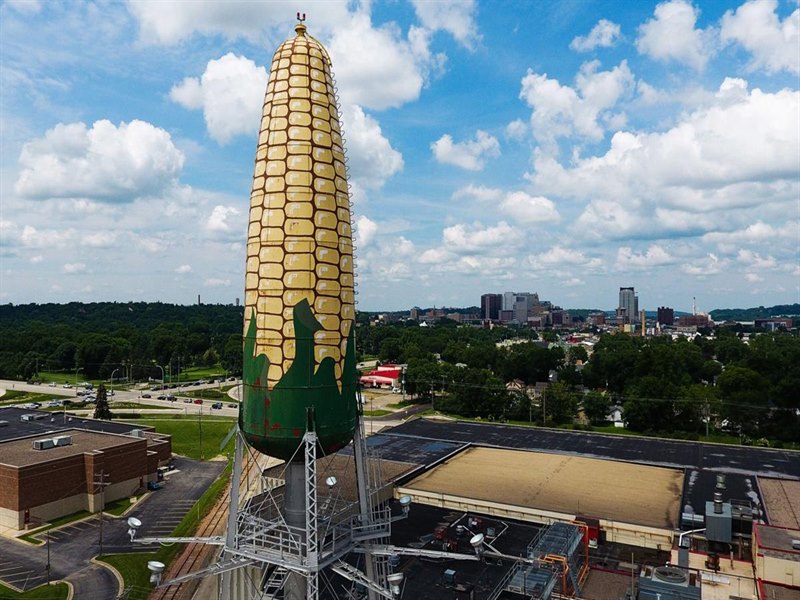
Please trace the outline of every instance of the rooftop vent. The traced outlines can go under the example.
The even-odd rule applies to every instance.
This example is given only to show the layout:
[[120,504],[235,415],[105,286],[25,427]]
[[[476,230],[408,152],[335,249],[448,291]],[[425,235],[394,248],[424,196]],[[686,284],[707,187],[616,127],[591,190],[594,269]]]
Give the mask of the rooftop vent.
[[681,569],[674,568],[674,567],[663,566],[654,569],[653,578],[660,581],[674,585],[685,585],[688,581],[688,574]]

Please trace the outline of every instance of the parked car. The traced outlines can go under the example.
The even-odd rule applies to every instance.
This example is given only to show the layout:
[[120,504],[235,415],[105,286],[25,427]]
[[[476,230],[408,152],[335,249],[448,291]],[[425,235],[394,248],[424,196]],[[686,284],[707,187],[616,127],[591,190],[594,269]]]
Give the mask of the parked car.
[[52,400],[46,405],[49,407],[58,407],[62,405],[62,402],[59,400]]
[[161,489],[164,485],[155,481],[151,481],[147,483],[147,489],[153,491]]
[[148,393],[143,393],[141,397],[144,398],[152,398],[152,395]]
[[58,385],[54,382],[50,382],[49,385],[49,387],[55,387]]
[[167,396],[162,394],[162,395],[157,396],[157,399],[160,400],[166,400],[167,398]]
[[236,403],[230,403],[229,402],[228,407],[233,408],[238,408],[239,405]]
[[184,398],[183,401],[185,403],[191,403],[192,401],[192,399],[190,398]]
[[197,398],[199,399],[194,399],[194,404],[201,404],[203,403],[202,399]]
[[214,409],[220,410],[223,406],[222,402],[214,402],[216,403],[212,403],[211,408]]
[[176,396],[170,394],[166,396],[166,400],[173,402],[174,402],[177,400]]
[[65,383],[62,387],[65,389],[71,389],[72,387],[72,385],[68,383]]

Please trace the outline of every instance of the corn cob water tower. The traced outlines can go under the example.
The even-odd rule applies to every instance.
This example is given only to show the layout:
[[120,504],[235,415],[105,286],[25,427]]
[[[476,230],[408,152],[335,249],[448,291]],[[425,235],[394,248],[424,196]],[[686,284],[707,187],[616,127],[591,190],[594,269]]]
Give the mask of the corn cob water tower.
[[[240,549],[255,541],[251,556],[285,573],[282,596],[288,600],[319,597],[319,572],[327,566],[348,573],[351,567],[339,559],[353,550],[362,534],[375,540],[388,534],[389,519],[382,519],[372,508],[364,456],[363,433],[358,427],[357,380],[354,334],[354,270],[349,188],[337,97],[328,52],[308,32],[299,14],[294,36],[283,43],[274,54],[264,101],[250,202],[245,291],[243,395],[238,424],[246,442],[257,451],[286,461],[283,490],[266,503],[251,502],[229,527],[230,542]],[[317,453],[331,454],[354,440],[359,506],[339,507],[338,515],[322,514],[317,492]],[[364,576],[376,587],[386,588],[385,563],[368,556]]]
[[[527,560],[499,554],[478,535],[474,539],[475,556],[389,545],[391,523],[408,515],[410,497],[402,497],[394,510],[376,491],[380,484],[379,461],[369,460],[361,417],[354,343],[354,270],[349,188],[337,97],[329,57],[323,46],[309,34],[299,14],[296,35],[282,44],[274,54],[262,112],[250,202],[246,263],[243,380],[226,534],[218,537],[147,537],[134,540],[137,527],[129,519],[131,540],[141,543],[203,543],[220,547],[219,559],[209,567],[159,583],[163,587],[209,576],[219,576],[219,596],[225,600],[315,600],[333,598],[400,599],[404,574],[392,572],[389,557],[398,554],[480,561],[486,552],[506,560]],[[336,477],[327,475],[319,458],[327,457],[351,443],[353,493],[337,490]],[[280,477],[262,477],[259,457],[284,461]],[[254,470],[256,489],[249,482]]]

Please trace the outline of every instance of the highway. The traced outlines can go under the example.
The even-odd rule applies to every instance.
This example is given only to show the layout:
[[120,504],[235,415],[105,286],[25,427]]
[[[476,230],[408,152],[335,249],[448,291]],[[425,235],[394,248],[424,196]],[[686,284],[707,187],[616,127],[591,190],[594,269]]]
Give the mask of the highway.
[[[210,384],[194,385],[166,390],[151,391],[150,387],[155,387],[155,383],[146,388],[133,390],[124,390],[117,387],[113,390],[114,395],[109,397],[109,402],[113,412],[115,403],[130,402],[152,406],[160,414],[197,414],[201,412],[205,415],[232,417],[238,416],[238,406],[234,408],[228,407],[229,403],[237,403],[241,381],[237,379],[236,386],[229,391],[229,397],[223,400],[215,399],[204,399],[199,403],[195,403],[196,398],[192,398],[185,402],[188,397],[180,395],[189,391],[197,391],[207,389],[219,389],[220,385],[216,383]],[[28,384],[24,382],[7,380],[0,380],[0,390],[17,390],[43,394],[52,394],[53,398],[62,399],[81,400],[76,392],[84,389],[79,387],[64,388],[61,384],[51,388],[48,384]],[[156,396],[170,394],[177,396],[177,401],[158,400]],[[210,405],[219,401],[223,402],[223,409],[212,409]],[[118,408],[119,412],[139,412],[136,408]],[[141,394],[151,394],[153,398],[143,398]],[[105,387],[110,392],[113,388],[110,384]],[[0,403],[4,399],[0,395]],[[80,408],[73,412],[81,412]],[[229,385],[230,381],[224,384]]]
[[[237,403],[241,389],[241,380],[237,380],[235,387],[231,388],[226,399],[203,399],[201,403],[195,404],[196,399],[181,395],[186,392],[207,389],[219,389],[220,384],[216,383],[186,386],[167,390],[150,391],[157,383],[142,389],[132,390],[114,389],[114,395],[109,397],[110,408],[119,412],[147,414],[174,414],[197,415],[202,412],[204,416],[212,417],[217,416],[233,418],[238,417],[238,405],[234,409],[228,405]],[[48,384],[28,384],[24,382],[8,380],[0,380],[0,390],[17,390],[43,394],[52,394],[54,399],[68,399],[81,400],[76,392],[84,388],[64,388],[61,384],[51,388]],[[429,405],[416,405],[389,415],[365,418],[365,430],[368,436],[385,428],[399,425],[415,413],[427,409]],[[385,393],[380,400],[369,400],[369,408],[387,409],[386,403],[397,402],[401,399],[400,395]],[[153,408],[115,408],[115,404],[130,402]],[[170,394],[177,396],[177,401],[158,400],[156,396]],[[92,414],[93,408],[69,409],[77,414]],[[222,401],[223,409],[212,409],[211,404]],[[143,398],[141,394],[151,394],[153,398]],[[109,383],[107,390],[111,391],[112,387]],[[0,403],[4,399],[0,394]]]

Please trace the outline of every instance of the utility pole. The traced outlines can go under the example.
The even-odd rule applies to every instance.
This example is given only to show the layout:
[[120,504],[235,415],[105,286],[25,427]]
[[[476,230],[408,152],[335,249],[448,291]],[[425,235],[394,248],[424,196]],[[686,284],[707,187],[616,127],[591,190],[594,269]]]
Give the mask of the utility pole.
[[543,420],[542,426],[546,426],[546,394],[547,388],[546,386],[543,390],[542,400]]
[[47,585],[50,585],[51,564],[50,561],[50,531],[48,528],[47,533],[47,562],[46,566],[47,576]]
[[199,438],[200,450],[201,460],[203,460],[202,433],[202,410],[203,406],[201,402],[200,409],[198,414],[199,434]]
[[101,495],[99,518],[99,555],[103,555],[103,521],[104,499],[104,491],[106,486],[109,485],[105,480],[108,475],[104,470],[101,470],[100,474],[95,477],[95,482],[96,489],[98,488]]

